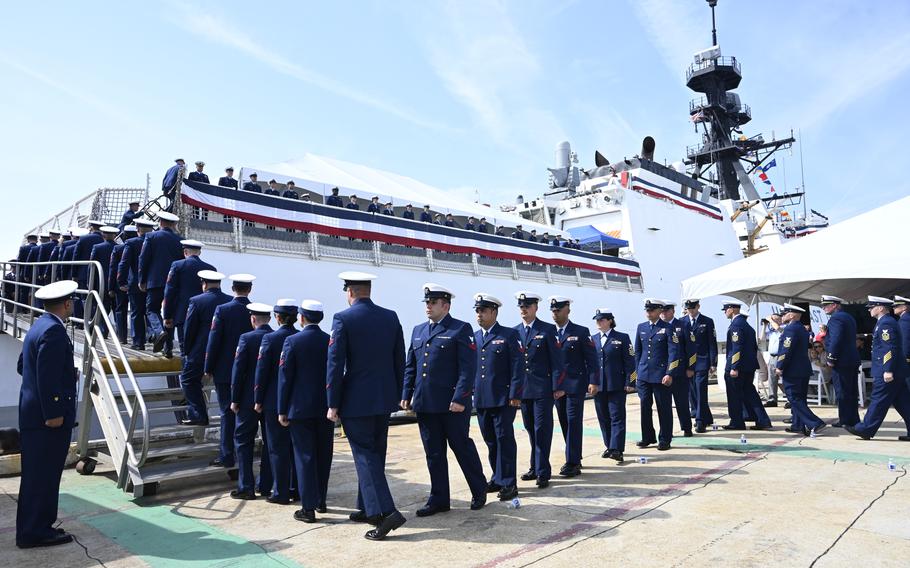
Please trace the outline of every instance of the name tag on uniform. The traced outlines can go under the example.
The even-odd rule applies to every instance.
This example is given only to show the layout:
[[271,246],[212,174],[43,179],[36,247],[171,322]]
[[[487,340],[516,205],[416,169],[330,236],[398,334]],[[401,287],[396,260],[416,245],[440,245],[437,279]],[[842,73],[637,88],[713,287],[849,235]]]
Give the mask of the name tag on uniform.
[[502,339],[495,339],[490,343],[495,344],[504,344],[506,340]]
[[666,332],[666,328],[660,328],[657,332],[657,334],[665,334]]
[[622,343],[622,341],[620,340],[613,340],[610,342],[614,345],[621,345]]
[[451,339],[451,336],[443,336],[441,335],[437,337],[440,339]]
[[566,338],[566,341],[577,341],[578,339],[578,337],[576,336],[570,336]]
[[538,335],[534,336],[534,339],[543,339],[544,337],[543,333]]

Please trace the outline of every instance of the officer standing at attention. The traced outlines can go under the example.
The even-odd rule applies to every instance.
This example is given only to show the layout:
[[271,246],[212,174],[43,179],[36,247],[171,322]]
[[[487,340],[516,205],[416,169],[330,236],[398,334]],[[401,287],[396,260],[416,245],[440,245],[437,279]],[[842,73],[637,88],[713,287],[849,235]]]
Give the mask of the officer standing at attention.
[[268,186],[265,190],[264,193],[268,195],[280,196],[280,192],[278,189],[278,185],[276,179],[272,179],[268,182]]
[[250,315],[247,307],[250,303],[249,296],[255,276],[248,274],[235,274],[230,276],[234,298],[230,301],[215,308],[206,345],[203,369],[203,381],[212,380],[214,384],[221,414],[220,427],[220,454],[209,465],[233,468],[235,463],[234,441],[236,416],[231,409],[231,378],[235,352],[241,335],[250,330]]
[[182,425],[207,426],[209,422],[206,399],[202,387],[202,380],[207,341],[215,310],[219,306],[230,301],[231,297],[221,291],[221,281],[225,275],[211,270],[200,270],[196,278],[201,281],[202,293],[194,296],[190,299],[185,322],[184,332],[183,367],[180,377],[180,385],[183,390],[187,405],[187,418],[181,421]]
[[396,508],[384,473],[388,436],[389,414],[397,409],[403,385],[405,358],[403,333],[397,314],[393,311],[377,306],[370,298],[373,274],[358,272],[343,272],[338,275],[344,282],[349,308],[334,315],[328,353],[326,388],[329,408],[326,416],[335,423],[342,419],[351,449],[358,477],[357,510],[349,516],[352,521],[370,523],[377,527],[364,535],[368,540],[381,540],[407,521]]
[[571,299],[563,296],[549,297],[551,313],[556,327],[557,344],[561,351],[563,366],[556,394],[563,393],[555,402],[558,417],[565,444],[565,455],[566,461],[559,472],[561,477],[574,477],[580,475],[583,433],[583,413],[586,394],[597,395],[601,385],[600,368],[595,351],[595,347],[588,328],[569,321]]
[[242,188],[243,190],[253,192],[259,193],[263,193],[262,187],[258,183],[258,175],[255,171],[249,175],[249,181],[244,184]]
[[343,207],[343,203],[339,195],[339,188],[334,186],[331,190],[332,194],[326,198],[325,204],[329,206],[339,207]]
[[[172,263],[184,257],[180,235],[175,232],[178,216],[167,212],[159,212],[159,229],[146,235],[142,243],[138,259],[138,283],[140,291],[146,293],[146,311],[148,323],[149,338],[153,343],[155,352],[161,351],[167,337],[161,316],[161,309],[165,293],[165,287]],[[169,387],[177,386],[169,380]]]
[[453,318],[450,313],[453,292],[437,284],[427,282],[423,288],[427,322],[415,326],[408,351],[400,407],[405,410],[413,408],[416,412],[431,481],[430,497],[424,507],[417,510],[417,516],[424,517],[450,510],[450,491],[448,475],[447,445],[451,448],[464,475],[472,494],[470,510],[477,510],[485,506],[487,484],[476,447],[469,435],[472,399],[476,367],[476,345],[470,324]]
[[433,217],[430,211],[430,205],[425,205],[423,210],[420,215],[420,222],[433,223]]
[[519,335],[523,350],[524,382],[521,392],[521,408],[523,423],[528,434],[531,447],[529,470],[520,477],[524,481],[536,480],[537,488],[546,488],[549,484],[551,469],[549,459],[553,430],[553,411],[554,399],[559,396],[558,385],[564,372],[561,351],[556,340],[556,327],[537,318],[539,295],[531,292],[518,292],[516,296],[522,322],[513,328]]
[[488,227],[487,222],[485,217],[482,217],[479,222],[476,229],[479,232],[484,233],[488,233]]
[[381,209],[378,196],[374,196],[371,198],[371,202],[368,206],[367,213],[374,213],[379,214]]
[[661,313],[661,319],[670,325],[671,341],[677,345],[679,364],[669,373],[673,380],[671,387],[672,396],[676,409],[677,416],[685,437],[692,437],[692,418],[689,403],[690,379],[694,376],[694,372],[690,367],[690,357],[692,349],[689,339],[689,335],[685,330],[685,326],[683,322],[675,317],[675,302],[663,300],[664,307]]
[[[201,260],[199,256],[204,245],[200,241],[187,239],[180,241],[184,258],[171,263],[164,291],[163,310],[164,323],[166,338],[163,344],[164,355],[169,358],[173,356],[173,335],[176,330],[182,354],[184,351],[184,335],[183,328],[189,304],[189,300],[204,291],[197,273],[203,270],[216,271],[215,267]],[[155,344],[155,352],[160,350],[156,339]]]
[[821,307],[829,317],[828,324],[828,332],[824,339],[825,349],[827,356],[827,364],[831,369],[831,377],[836,392],[838,408],[838,420],[832,426],[839,427],[846,425],[851,426],[859,422],[858,401],[859,396],[857,378],[861,360],[856,344],[857,328],[856,319],[842,309],[843,299],[830,295],[822,295],[821,300]]
[[466,230],[468,230],[472,231],[476,230],[476,219],[472,216],[470,216],[465,224],[463,228]]
[[196,171],[189,173],[188,180],[193,181],[209,184],[209,179],[207,175],[203,171],[205,164],[203,161],[195,161]]
[[616,323],[612,312],[606,308],[598,308],[593,318],[599,330],[592,338],[599,363],[602,382],[600,391],[595,395],[595,407],[605,448],[601,458],[610,458],[621,464],[624,460],[624,452],[626,433],[626,395],[635,391],[635,383],[637,376],[635,368],[635,351],[629,335],[615,330]]
[[21,446],[21,471],[16,520],[16,545],[20,548],[46,547],[68,543],[73,540],[72,535],[54,527],[57,517],[60,481],[70,443],[76,412],[78,379],[74,363],[73,348],[66,331],[65,322],[73,313],[73,295],[77,287],[75,282],[64,279],[36,290],[35,297],[42,302],[47,312],[36,319],[26,335],[18,363],[18,371],[22,377],[18,411]]
[[782,379],[785,392],[791,406],[792,422],[786,430],[792,433],[799,433],[805,435],[816,434],[826,427],[826,423],[814,414],[808,406],[807,397],[810,377],[813,373],[812,365],[808,355],[811,343],[809,333],[801,322],[801,318],[806,310],[790,304],[783,304],[782,321],[785,325],[780,338],[776,368],[772,370]]
[[134,219],[138,216],[138,211],[140,207],[140,200],[136,199],[129,202],[129,207],[123,214],[120,222],[117,227],[121,232],[127,226],[133,223]]
[[231,384],[231,410],[236,416],[235,440],[236,459],[238,467],[238,488],[230,493],[232,498],[244,500],[255,500],[255,478],[253,474],[253,463],[255,440],[257,432],[261,425],[262,435],[262,443],[258,489],[261,495],[269,496],[273,485],[273,480],[268,455],[268,448],[263,415],[254,410],[254,399],[255,369],[262,338],[273,330],[269,324],[271,317],[271,306],[261,303],[249,303],[247,307],[249,314],[249,321],[252,331],[248,331],[240,336],[234,357]]
[[360,207],[357,201],[357,196],[355,195],[351,195],[349,199],[349,203],[344,207],[347,209],[359,210],[361,208]]
[[[640,448],[645,448],[658,441],[658,451],[670,450],[673,430],[672,393],[672,372],[681,364],[680,345],[671,340],[671,326],[659,318],[664,306],[660,300],[646,299],[644,304],[647,320],[637,326],[635,345],[637,382],[639,396],[641,401],[641,420],[642,438],[636,445]],[[655,435],[651,406],[656,403],[659,423],[659,434]]]
[[224,187],[236,189],[238,188],[238,184],[237,180],[233,178],[234,168],[232,167],[227,167],[225,170],[226,175],[219,178],[218,185]]
[[294,519],[307,523],[316,522],[315,512],[326,513],[326,499],[333,452],[334,423],[327,418],[327,404],[325,384],[327,355],[329,335],[318,327],[324,316],[324,309],[321,302],[307,299],[303,301],[298,309],[301,331],[290,336],[284,341],[278,372],[278,422],[289,431],[292,442],[298,489],[302,508],[294,513]]
[[255,374],[254,399],[255,411],[264,415],[265,433],[268,443],[270,467],[274,477],[272,493],[267,502],[277,504],[288,504],[290,500],[290,487],[293,466],[292,462],[290,433],[278,421],[278,373],[284,340],[298,332],[294,326],[298,311],[296,299],[278,299],[273,311],[279,324],[278,329],[265,335],[261,342]]
[[905,380],[910,374],[898,322],[891,313],[893,301],[885,297],[869,296],[867,306],[872,317],[878,320],[873,333],[871,372],[873,380],[873,387],[866,413],[862,421],[854,425],[843,425],[847,431],[865,440],[873,438],[882,424],[889,409],[893,406],[902,418],[908,431],[908,435],[898,437],[902,441],[910,441],[910,390]]
[[522,229],[522,224],[517,224],[515,230],[511,233],[511,237],[517,239],[522,240],[525,238],[524,233]]
[[395,215],[392,202],[387,202],[384,207],[382,211],[382,214],[386,216],[390,216],[394,217]]
[[689,400],[690,408],[695,420],[695,432],[704,433],[707,427],[713,424],[713,416],[708,401],[708,386],[709,374],[716,371],[718,353],[717,346],[716,330],[713,319],[700,313],[700,303],[698,299],[686,299],[685,304],[687,315],[684,319],[684,329],[689,341],[689,353],[688,366],[694,373],[694,377],[690,380]]
[[137,229],[135,225],[128,225],[122,228],[121,238],[123,242],[115,245],[111,254],[106,289],[113,297],[114,322],[118,338],[122,344],[127,345],[129,340],[128,315],[128,295],[126,291],[122,291],[118,283],[118,273],[123,253],[127,246],[126,242],[137,234]]
[[415,215],[412,206],[412,204],[406,204],[405,209],[402,214],[402,218],[406,219],[413,220],[415,219]]
[[485,293],[479,293],[474,296],[477,321],[480,329],[474,333],[478,359],[475,380],[475,401],[479,426],[488,450],[488,457],[493,474],[486,488],[487,493],[498,492],[497,497],[502,501],[509,501],[517,496],[517,446],[514,434],[513,424],[517,408],[521,406],[520,394],[523,384],[524,372],[522,346],[517,332],[498,323],[498,309],[503,305],[499,299]]
[[131,348],[137,350],[144,350],[146,341],[147,320],[146,313],[147,293],[139,288],[139,276],[138,267],[140,253],[146,236],[153,231],[154,223],[147,219],[134,219],[137,230],[138,236],[127,239],[117,274],[119,289],[128,294],[130,311]]
[[299,199],[299,195],[295,188],[295,182],[292,180],[288,180],[286,183],[286,189],[282,192],[281,196],[285,198],[294,199]]
[[725,382],[727,394],[730,423],[722,427],[726,430],[746,430],[743,410],[752,411],[750,415],[757,423],[749,429],[756,430],[767,430],[771,428],[771,422],[754,385],[754,374],[758,367],[756,334],[745,315],[740,313],[742,305],[736,301],[723,304],[724,313],[731,322],[728,328],[726,342],[726,355]]

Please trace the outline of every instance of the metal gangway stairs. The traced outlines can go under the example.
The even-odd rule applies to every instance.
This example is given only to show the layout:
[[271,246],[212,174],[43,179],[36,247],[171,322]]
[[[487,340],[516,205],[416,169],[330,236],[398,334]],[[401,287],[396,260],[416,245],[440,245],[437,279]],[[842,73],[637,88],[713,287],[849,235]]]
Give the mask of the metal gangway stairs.
[[[84,304],[84,318],[71,317],[66,325],[74,346],[75,363],[80,370],[79,401],[76,433],[77,471],[83,475],[93,474],[97,461],[109,465],[115,470],[117,487],[138,497],[157,493],[159,483],[220,473],[236,480],[236,471],[208,465],[218,454],[219,413],[211,384],[203,384],[209,405],[210,423],[207,427],[181,426],[174,415],[185,410],[182,390],[178,387],[167,387],[166,377],[179,375],[182,359],[130,349],[122,344],[110,316],[102,309],[105,292],[100,262],[92,261],[49,262],[24,263],[8,261],[0,263],[0,332],[22,342],[34,319],[44,312],[33,299],[34,291],[42,285],[61,279],[64,271],[81,268],[87,271],[86,287],[75,292]],[[90,439],[93,420],[97,420],[104,439]]]

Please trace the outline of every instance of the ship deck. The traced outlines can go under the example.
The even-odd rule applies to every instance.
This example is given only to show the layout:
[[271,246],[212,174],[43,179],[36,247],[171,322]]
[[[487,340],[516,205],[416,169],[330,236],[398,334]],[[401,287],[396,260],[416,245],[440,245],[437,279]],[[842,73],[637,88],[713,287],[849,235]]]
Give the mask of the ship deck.
[[[583,476],[568,481],[555,477],[547,490],[520,481],[520,509],[492,500],[482,511],[468,511],[469,492],[454,459],[450,459],[453,511],[420,520],[413,514],[426,500],[428,476],[416,423],[391,427],[387,471],[393,495],[409,522],[380,544],[363,539],[367,526],[349,522],[357,484],[347,441],[336,438],[328,511],[317,524],[307,525],[292,520],[293,507],[232,500],[227,494],[233,487],[227,477],[161,486],[158,495],[135,500],[116,489],[111,473],[100,466],[93,476],[79,476],[72,468],[65,471],[61,488],[60,521],[80,542],[48,549],[19,550],[13,546],[18,477],[0,478],[0,534],[7,565],[21,568],[44,566],[308,566],[413,565],[458,566],[593,565],[596,560],[609,560],[612,565],[657,566],[714,565],[759,566],[843,566],[862,562],[868,566],[905,566],[910,555],[910,524],[904,522],[910,497],[910,444],[897,441],[904,428],[893,409],[875,441],[860,441],[841,429],[830,428],[814,439],[784,433],[781,420],[789,413],[782,407],[770,410],[776,429],[766,432],[746,432],[747,444],[742,444],[737,433],[713,431],[691,438],[675,437],[673,451],[637,450],[639,407],[637,397],[629,397],[626,465],[599,457],[603,448],[592,401],[587,401]],[[725,422],[724,394],[712,386],[712,406],[719,423]],[[527,439],[516,419],[520,472],[528,460]],[[551,458],[555,471],[562,463],[563,443],[557,431]],[[823,406],[816,413],[833,423],[837,410]],[[472,436],[485,458],[477,423],[472,421]],[[889,458],[896,463],[896,472],[888,469]],[[638,463],[637,456],[649,457],[648,463]]]

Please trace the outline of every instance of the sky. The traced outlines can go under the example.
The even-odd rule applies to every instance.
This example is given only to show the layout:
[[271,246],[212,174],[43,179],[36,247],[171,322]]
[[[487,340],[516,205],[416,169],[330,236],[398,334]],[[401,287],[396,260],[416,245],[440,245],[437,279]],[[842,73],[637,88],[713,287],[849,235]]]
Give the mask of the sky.
[[[226,166],[256,166],[300,157],[308,152],[388,170],[489,204],[543,193],[557,142],[570,140],[583,167],[592,167],[595,149],[612,161],[638,154],[644,135],[657,139],[656,160],[675,162],[699,139],[688,116],[688,101],[698,95],[685,88],[685,71],[695,52],[710,47],[710,12],[704,0],[423,1],[265,2],[173,0],[157,2],[14,2],[4,6],[4,32],[0,37],[0,166],[5,175],[0,180],[0,252],[12,257],[26,230],[99,187],[144,187],[149,174],[153,192],[175,157],[205,161],[210,177],[217,178]],[[900,0],[858,2],[851,0],[720,0],[717,10],[718,40],[724,55],[738,57],[744,77],[738,92],[754,115],[744,134],[781,138],[798,131],[800,144],[778,156],[778,167],[768,172],[778,191],[800,187],[800,145],[809,205],[837,222],[906,195],[910,186],[901,149],[910,129],[910,3]]]

